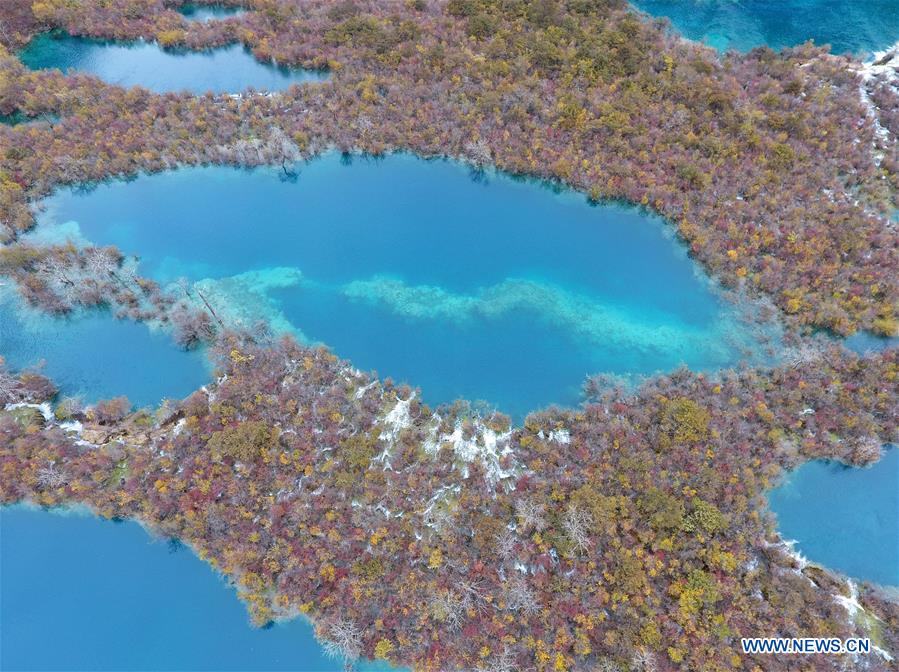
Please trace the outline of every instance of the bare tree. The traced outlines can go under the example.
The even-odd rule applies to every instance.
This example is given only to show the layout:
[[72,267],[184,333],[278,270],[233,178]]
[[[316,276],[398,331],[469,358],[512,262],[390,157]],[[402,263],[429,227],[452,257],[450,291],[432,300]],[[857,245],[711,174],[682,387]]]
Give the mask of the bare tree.
[[566,512],[563,521],[563,527],[568,538],[577,551],[585,551],[589,549],[591,542],[591,530],[594,521],[589,513],[575,505],[570,505]]
[[23,388],[19,379],[7,371],[0,369],[0,405],[8,403],[15,403],[21,401],[24,396]]
[[114,258],[108,251],[101,248],[89,248],[85,250],[83,257],[83,263],[85,270],[95,276],[102,277],[112,275],[119,265],[119,260]]
[[339,618],[326,625],[318,634],[319,640],[326,654],[334,659],[341,660],[347,670],[352,669],[354,663],[360,657],[362,650],[362,635],[360,630],[351,620]]
[[851,453],[852,459],[859,464],[869,464],[875,462],[880,458],[882,451],[882,442],[876,437],[867,436],[858,440]]
[[515,668],[513,654],[508,646],[504,646],[499,655],[493,658],[485,665],[478,666],[475,672],[512,672]]
[[489,145],[482,139],[466,143],[464,147],[465,156],[476,166],[480,168],[489,165],[492,160],[492,154]]
[[656,672],[657,666],[653,654],[644,648],[639,648],[631,659],[630,668],[632,672]]
[[509,610],[522,613],[526,615],[533,615],[539,612],[540,607],[535,594],[523,576],[516,576],[508,581],[504,585],[506,603]]
[[594,668],[595,672],[622,672],[620,665],[610,658],[603,656],[596,661]]
[[785,363],[792,368],[795,369],[812,364],[822,358],[823,354],[820,345],[805,342],[798,345],[792,346],[784,349],[782,356]]
[[454,631],[459,630],[465,619],[465,608],[463,598],[457,593],[449,589],[445,589],[440,591],[431,603],[431,616],[450,630]]
[[513,553],[518,542],[518,538],[516,534],[507,528],[497,537],[496,544],[496,549],[499,555],[504,558],[509,558]]
[[287,136],[283,130],[278,126],[271,126],[265,148],[270,155],[273,163],[278,163],[287,176],[293,173],[287,166],[294,164],[302,158],[302,154],[299,148],[293,140]]
[[545,509],[543,504],[526,498],[517,500],[515,504],[515,508],[521,529],[526,530],[532,528],[536,531],[541,531],[546,528]]
[[37,475],[38,479],[38,483],[41,487],[53,489],[64,485],[68,482],[68,478],[65,472],[59,469],[51,462],[49,465],[40,469]]
[[62,399],[57,407],[57,419],[63,419],[70,418],[84,412],[84,403],[82,398],[75,396],[70,396]]
[[76,284],[71,275],[71,270],[64,261],[57,258],[50,257],[43,260],[39,263],[36,269],[37,273],[45,277],[52,290],[60,297],[70,302],[76,298],[77,292]]
[[460,581],[456,584],[457,590],[461,594],[465,610],[474,609],[482,614],[487,611],[487,608],[490,603],[487,592],[478,580],[470,580],[466,579]]

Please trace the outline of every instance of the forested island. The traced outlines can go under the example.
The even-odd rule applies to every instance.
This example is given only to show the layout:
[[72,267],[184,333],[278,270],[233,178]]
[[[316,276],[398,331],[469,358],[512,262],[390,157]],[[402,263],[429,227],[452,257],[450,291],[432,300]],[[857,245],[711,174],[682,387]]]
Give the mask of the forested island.
[[[0,501],[52,507],[83,504],[105,518],[138,520],[156,535],[180,539],[235,584],[256,625],[305,615],[328,651],[350,665],[364,656],[422,670],[713,670],[844,669],[845,656],[753,657],[738,650],[741,636],[871,637],[876,650],[856,663],[865,670],[897,669],[899,604],[887,589],[856,583],[798,557],[778,535],[763,494],[793,466],[821,457],[863,466],[879,459],[883,444],[899,441],[899,364],[895,347],[858,356],[830,339],[863,331],[891,338],[899,333],[899,241],[892,215],[899,204],[899,106],[893,53],[868,66],[815,45],[721,54],[681,37],[618,0],[362,0],[326,1],[253,0],[242,13],[207,22],[186,20],[175,1],[8,0],[0,15],[0,114],[19,121],[0,128],[0,273],[31,307],[60,317],[98,308],[166,329],[183,348],[205,347],[216,364],[214,381],[182,400],[136,411],[124,396],[88,405],[58,394],[54,382],[34,371],[0,370]],[[704,374],[681,369],[629,387],[599,375],[586,379],[582,407],[534,410],[521,425],[464,400],[431,409],[416,388],[366,374],[327,350],[272,336],[268,329],[238,330],[196,286],[172,289],[142,275],[133,251],[95,245],[43,244],[28,238],[38,200],[58,188],[192,165],[279,166],[288,178],[298,163],[333,149],[377,156],[396,151],[463,159],[475,170],[493,167],[584,191],[595,201],[624,200],[666,217],[705,270],[787,330],[781,365]],[[49,30],[95,39],[154,41],[168,49],[201,50],[242,43],[261,61],[327,72],[328,77],[283,91],[195,95],[120,88],[88,75],[26,68],[15,54],[37,34]]]

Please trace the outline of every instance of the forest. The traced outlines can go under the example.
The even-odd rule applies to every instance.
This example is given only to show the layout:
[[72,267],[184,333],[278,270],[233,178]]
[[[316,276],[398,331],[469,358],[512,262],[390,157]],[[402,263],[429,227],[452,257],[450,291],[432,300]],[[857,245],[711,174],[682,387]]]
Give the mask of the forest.
[[[652,379],[634,391],[591,385],[589,402],[576,411],[553,408],[531,414],[520,428],[499,414],[484,415],[463,402],[433,410],[420,402],[417,390],[370,378],[325,350],[231,333],[222,334],[214,348],[217,382],[160,409],[131,412],[127,399],[117,398],[86,407],[71,399],[56,399],[53,385],[37,374],[0,375],[0,502],[30,501],[48,508],[83,502],[104,518],[137,518],[158,535],[180,539],[233,582],[256,624],[303,615],[312,619],[327,650],[351,665],[358,657],[381,658],[419,670],[692,670],[795,669],[790,658],[738,656],[739,637],[774,631],[782,636],[869,636],[886,651],[899,648],[899,605],[876,586],[862,584],[858,599],[866,618],[852,617],[834,597],[851,595],[846,579],[798,559],[777,535],[763,495],[787,469],[814,457],[865,465],[879,458],[882,443],[899,440],[899,366],[895,350],[862,358],[837,349],[816,355],[798,352],[788,366],[768,371],[737,370],[710,377],[684,370]],[[843,669],[841,657],[823,656],[811,662],[815,669]],[[871,655],[866,669],[892,669],[887,658]]]
[[[778,658],[738,654],[740,636],[865,636],[885,651],[899,651],[899,603],[876,585],[857,586],[860,611],[852,615],[837,598],[855,594],[844,577],[801,560],[778,535],[763,496],[791,467],[822,457],[860,466],[878,460],[884,443],[899,441],[899,363],[896,348],[861,357],[812,335],[899,332],[899,244],[890,214],[899,204],[899,97],[885,76],[864,76],[860,62],[816,46],[722,54],[684,39],[617,0],[247,0],[244,13],[211,23],[189,22],[164,0],[4,0],[0,5],[0,113],[19,122],[0,125],[0,275],[14,282],[25,302],[57,316],[106,306],[120,317],[165,325],[185,348],[204,344],[216,363],[215,383],[155,409],[134,409],[124,396],[89,405],[63,396],[39,372],[0,369],[0,502],[56,507],[79,503],[110,519],[137,519],[158,536],[180,539],[233,583],[257,626],[292,617],[309,617],[327,651],[350,665],[364,656],[422,670],[838,670],[840,657]],[[534,410],[521,426],[464,401],[434,409],[421,402],[421,391],[358,371],[325,349],[230,330],[195,287],[163,288],[140,274],[134,250],[70,245],[41,246],[23,239],[41,199],[55,189],[191,165],[291,166],[330,150],[377,155],[403,150],[555,181],[601,200],[622,200],[663,215],[707,271],[729,287],[772,304],[791,332],[779,368],[660,374],[631,390],[597,376],[586,381],[583,407]],[[330,78],[283,91],[196,96],[113,86],[86,74],[27,70],[14,54],[34,36],[50,29],[96,39],[154,40],[166,48],[201,50],[241,42],[262,62],[327,70]],[[895,662],[877,654],[866,658],[867,670],[895,669]]]

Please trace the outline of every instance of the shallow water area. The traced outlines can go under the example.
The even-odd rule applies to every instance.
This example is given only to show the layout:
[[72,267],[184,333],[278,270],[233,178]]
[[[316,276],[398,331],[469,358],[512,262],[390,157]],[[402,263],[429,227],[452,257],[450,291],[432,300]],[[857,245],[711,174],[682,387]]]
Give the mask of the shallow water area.
[[864,468],[850,467],[837,462],[818,460],[803,465],[788,475],[786,481],[768,494],[769,506],[777,516],[779,532],[783,538],[796,541],[796,549],[810,561],[842,572],[851,577],[886,585],[899,586],[899,447],[887,448],[879,462]]
[[841,340],[842,344],[854,352],[861,355],[868,353],[872,353],[881,352],[888,349],[899,347],[899,337],[885,337],[876,335],[869,332],[858,332],[850,336]]
[[516,417],[549,403],[576,404],[585,375],[596,373],[647,374],[685,364],[700,370],[734,365],[751,350],[762,359],[764,350],[686,254],[663,221],[632,208],[614,205],[591,206],[582,195],[497,173],[477,174],[462,164],[398,155],[376,160],[329,155],[302,166],[295,180],[273,169],[192,168],[99,185],[90,191],[63,190],[48,198],[39,217],[38,235],[53,236],[55,230],[140,255],[142,272],[164,283],[187,276],[227,321],[249,327],[262,320],[278,331],[292,331],[313,342],[324,342],[356,366],[420,386],[428,404],[461,398],[484,399]]
[[40,123],[41,122],[52,124],[56,123],[59,119],[57,115],[49,114],[43,114],[33,117],[27,115],[20,112],[15,112],[8,115],[0,115],[0,124],[11,127],[15,126]]
[[232,7],[221,5],[213,5],[185,4],[178,8],[179,13],[188,21],[197,22],[206,22],[216,20],[220,20],[239,16],[245,14],[247,10],[237,7]]
[[[0,653],[1,670],[308,670],[339,672],[343,665],[324,656],[308,623],[298,619],[264,629],[251,628],[246,611],[233,590],[188,548],[151,537],[136,523],[103,521],[81,510],[47,511],[19,506],[0,508],[0,595],[0,630],[4,634]],[[369,663],[356,667],[364,672],[392,669],[382,664]]]
[[818,45],[830,44],[833,53],[849,52],[861,55],[887,48],[899,41],[899,6],[895,0],[759,0],[631,0],[635,7],[652,15],[669,18],[676,29],[689,39],[704,42],[720,50],[732,49],[747,51],[755,47],[767,46],[777,50],[813,40]]
[[238,44],[207,51],[164,50],[155,42],[118,43],[93,40],[53,32],[37,35],[19,54],[20,60],[30,69],[58,68],[65,72],[72,70],[94,75],[111,84],[127,87],[141,86],[157,93],[185,91],[198,94],[207,92],[220,93],[240,92],[250,87],[258,91],[281,91],[295,84],[325,80],[329,75],[321,71],[283,68],[257,61],[249,50]]
[[64,396],[78,396],[88,403],[125,394],[135,406],[156,406],[165,398],[180,399],[210,380],[211,374],[210,365],[202,351],[185,352],[176,347],[167,333],[152,330],[145,325],[126,320],[118,320],[107,312],[98,310],[69,318],[52,318],[24,308],[8,287],[0,289],[0,355],[12,370],[33,369],[51,378]]

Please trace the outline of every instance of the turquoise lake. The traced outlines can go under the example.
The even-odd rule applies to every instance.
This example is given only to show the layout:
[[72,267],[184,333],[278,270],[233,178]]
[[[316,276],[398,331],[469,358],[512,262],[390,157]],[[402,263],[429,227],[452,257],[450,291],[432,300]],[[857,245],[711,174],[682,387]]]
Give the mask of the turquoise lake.
[[460,398],[485,400],[520,420],[528,411],[553,403],[576,405],[586,374],[648,374],[686,364],[701,370],[733,365],[751,352],[763,359],[765,348],[754,341],[732,307],[719,298],[662,220],[623,206],[591,206],[583,196],[499,174],[473,177],[468,167],[450,161],[427,161],[407,155],[347,161],[333,153],[301,167],[297,180],[287,180],[274,169],[193,168],[100,185],[91,190],[63,190],[46,200],[35,235],[39,238],[88,240],[140,255],[141,271],[165,283],[188,277],[225,319],[250,327],[262,320],[278,331],[290,331],[311,342],[324,342],[356,366],[420,387],[427,402],[436,404]]
[[[108,522],[79,511],[51,512],[18,506],[0,508],[0,632],[0,670],[235,670],[291,670],[339,672],[343,666],[324,657],[308,623],[297,620],[263,629],[253,628],[234,590],[187,548],[151,537],[135,522]],[[371,663],[357,668],[369,672],[391,668]]]
[[811,39],[818,45],[830,44],[834,53],[848,52],[865,55],[869,52],[887,49],[899,40],[899,3],[895,0],[746,0],[630,0],[636,7],[652,15],[669,18],[676,29],[690,39],[704,42],[720,50],[733,49],[744,51],[760,46],[768,46],[775,49],[798,45]]
[[796,549],[810,560],[842,572],[851,577],[887,585],[899,586],[899,447],[888,448],[879,462],[867,468],[855,468],[831,461],[815,461],[804,464],[789,475],[784,483],[768,494],[769,506],[777,516],[779,533],[786,539],[796,541]]
[[166,333],[151,330],[141,324],[125,320],[117,320],[100,311],[69,319],[53,319],[23,308],[8,289],[0,292],[0,356],[5,358],[7,366],[14,370],[33,368],[54,380],[64,396],[81,396],[87,403],[124,394],[137,406],[155,407],[165,398],[180,399],[210,380],[210,371],[205,356],[200,351],[186,352],[177,348]]
[[76,71],[94,75],[111,84],[129,87],[138,85],[155,92],[187,91],[198,94],[207,92],[220,93],[240,92],[250,87],[258,91],[279,91],[300,83],[325,80],[328,76],[325,72],[282,68],[258,62],[249,51],[239,44],[203,52],[164,50],[156,43],[122,43],[99,41],[76,37],[54,32],[37,35],[19,54],[20,60],[31,69],[57,68],[63,71]]

